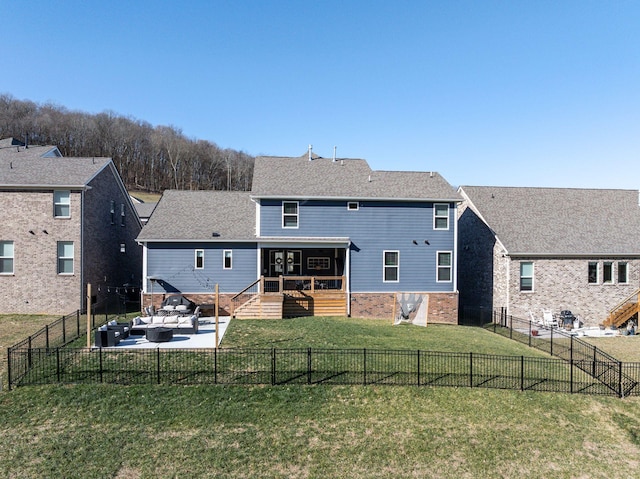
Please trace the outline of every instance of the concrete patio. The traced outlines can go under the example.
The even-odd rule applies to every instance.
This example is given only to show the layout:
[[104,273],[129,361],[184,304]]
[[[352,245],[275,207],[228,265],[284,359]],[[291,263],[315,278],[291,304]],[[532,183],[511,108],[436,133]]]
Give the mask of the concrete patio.
[[[215,330],[216,322],[214,317],[203,317],[199,319],[199,326],[197,334],[179,334],[179,330],[175,330],[172,341],[165,342],[151,342],[146,339],[145,335],[133,335],[120,341],[118,345],[106,349],[154,349],[158,348],[165,349],[211,349],[215,348]],[[227,316],[223,317],[219,317],[218,322],[219,329],[218,334],[218,347],[222,341],[223,337],[230,322],[230,317]]]

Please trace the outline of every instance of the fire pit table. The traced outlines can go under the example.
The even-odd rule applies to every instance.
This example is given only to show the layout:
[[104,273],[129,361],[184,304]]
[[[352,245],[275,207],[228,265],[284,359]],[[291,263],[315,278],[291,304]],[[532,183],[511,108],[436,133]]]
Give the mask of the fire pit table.
[[173,339],[173,328],[156,327],[154,328],[150,328],[146,330],[146,339],[150,342],[167,342]]

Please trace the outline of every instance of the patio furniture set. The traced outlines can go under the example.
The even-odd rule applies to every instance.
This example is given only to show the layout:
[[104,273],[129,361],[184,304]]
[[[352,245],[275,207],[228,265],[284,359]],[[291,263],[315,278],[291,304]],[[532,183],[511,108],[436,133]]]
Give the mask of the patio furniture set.
[[173,340],[173,334],[198,334],[199,325],[200,307],[189,301],[181,297],[170,296],[163,303],[160,309],[156,311],[151,307],[145,308],[146,316],[138,316],[127,322],[119,323],[115,321],[111,321],[97,329],[95,333],[95,347],[110,347],[118,345],[122,339],[132,336],[139,336],[144,335],[149,342],[165,342]]

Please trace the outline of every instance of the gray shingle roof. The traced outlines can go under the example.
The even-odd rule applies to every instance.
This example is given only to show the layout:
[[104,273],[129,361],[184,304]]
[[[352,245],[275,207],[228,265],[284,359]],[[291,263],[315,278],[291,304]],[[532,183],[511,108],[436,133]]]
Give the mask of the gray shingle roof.
[[0,186],[12,188],[53,187],[80,187],[86,185],[94,176],[111,162],[111,158],[41,157],[56,147],[49,146],[45,147],[31,146],[27,148],[20,148],[16,147],[0,148]]
[[338,159],[335,163],[332,159],[316,158],[311,161],[305,156],[295,158],[275,157],[259,157],[255,159],[252,193],[255,197],[290,198],[294,197],[305,198],[326,197],[330,198],[357,199],[377,198],[382,199],[433,199],[454,201],[460,199],[459,195],[448,182],[436,172],[373,171],[364,159]]
[[[165,190],[148,222],[143,228],[137,241],[230,241],[255,240],[255,205],[251,199],[249,192]],[[217,232],[217,236],[212,235]]]
[[640,217],[639,192],[634,190],[538,188],[461,186],[461,190],[469,197],[474,206],[511,255],[521,254],[570,256],[575,255],[593,256],[620,255],[640,255]]

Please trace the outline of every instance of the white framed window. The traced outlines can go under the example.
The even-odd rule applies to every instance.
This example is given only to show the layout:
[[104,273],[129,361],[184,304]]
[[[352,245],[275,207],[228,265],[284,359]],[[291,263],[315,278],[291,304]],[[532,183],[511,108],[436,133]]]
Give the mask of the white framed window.
[[529,292],[533,291],[534,283],[534,266],[533,262],[520,262],[520,291]]
[[68,275],[73,274],[74,270],[74,243],[71,241],[57,241],[57,270],[58,274],[63,275]]
[[14,241],[0,241],[0,274],[6,274],[10,275],[14,273]]
[[434,229],[439,230],[449,230],[449,204],[443,203],[435,203],[434,206]]
[[195,260],[194,268],[197,269],[203,269],[204,267],[204,250],[202,249],[196,249],[194,254]]
[[312,270],[330,270],[330,257],[307,257],[307,269]]
[[232,269],[232,250],[223,250],[223,269]]
[[452,282],[452,252],[448,251],[437,251],[437,273],[436,282]]
[[299,222],[299,203],[296,201],[284,201],[282,204],[282,228],[298,228]]
[[603,265],[603,284],[612,284],[613,282],[613,263],[611,262],[604,262]]
[[383,251],[383,282],[399,282],[399,251]]
[[619,262],[618,265],[618,272],[617,277],[619,285],[620,284],[628,284],[629,282],[629,272],[628,263],[626,262]]
[[358,211],[359,209],[359,202],[355,201],[351,202],[348,202],[347,205],[347,210],[350,211]]
[[54,218],[70,218],[70,190],[54,190]]
[[589,262],[588,265],[588,283],[591,284],[598,284],[599,270],[599,266],[598,262]]

